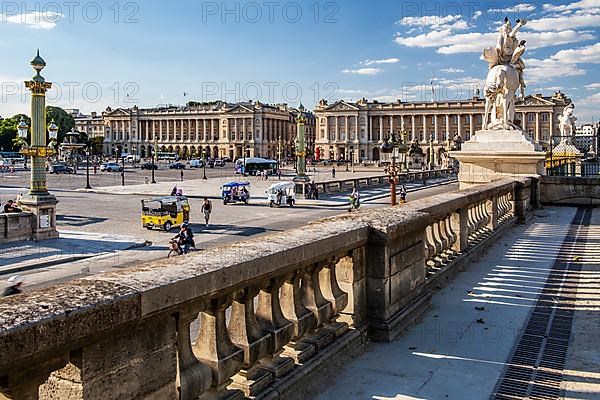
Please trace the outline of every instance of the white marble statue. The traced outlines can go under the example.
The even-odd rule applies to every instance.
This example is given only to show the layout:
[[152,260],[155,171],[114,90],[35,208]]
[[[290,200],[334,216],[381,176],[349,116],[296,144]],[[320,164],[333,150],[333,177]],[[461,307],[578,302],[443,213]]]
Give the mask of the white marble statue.
[[566,139],[566,142],[570,143],[570,141],[575,131],[575,123],[577,119],[574,115],[574,104],[570,103],[563,109],[563,114],[558,117],[559,121],[559,127],[561,135],[561,142]]
[[521,88],[521,95],[524,96],[525,85],[523,77],[524,64],[521,58],[525,50],[525,41],[519,42],[516,35],[519,30],[527,22],[523,20],[517,20],[517,26],[513,29],[509,21],[507,17],[500,29],[500,34],[495,48],[489,47],[484,49],[482,58],[489,63],[489,70],[484,87],[484,94],[486,98],[486,102],[482,129],[500,130],[504,129],[509,130],[518,129],[514,124],[516,94],[518,89]]

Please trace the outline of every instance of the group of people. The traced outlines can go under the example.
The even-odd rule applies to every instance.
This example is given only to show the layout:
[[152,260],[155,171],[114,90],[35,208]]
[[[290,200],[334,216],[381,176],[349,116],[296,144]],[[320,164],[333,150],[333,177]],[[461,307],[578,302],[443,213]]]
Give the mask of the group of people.
[[308,199],[319,200],[319,191],[314,181],[312,181],[307,185],[306,192],[307,190],[306,197]]
[[183,193],[182,189],[177,187],[177,185],[175,185],[171,192],[171,196],[175,196],[179,197],[183,196]]
[[16,204],[13,200],[8,200],[4,205],[2,209],[3,210],[2,212],[6,214],[9,213],[17,213],[22,211]]
[[349,198],[350,206],[348,210],[348,212],[352,212],[354,210],[359,210],[360,206],[360,194],[356,188],[354,188]]
[[[179,254],[187,254],[191,248],[195,248],[194,234],[190,225],[189,222],[186,222],[181,225],[180,230],[178,233],[173,239],[177,241],[179,252]],[[209,199],[205,197],[202,204],[201,211],[204,216],[206,227],[208,227],[211,214],[212,210],[212,203]]]

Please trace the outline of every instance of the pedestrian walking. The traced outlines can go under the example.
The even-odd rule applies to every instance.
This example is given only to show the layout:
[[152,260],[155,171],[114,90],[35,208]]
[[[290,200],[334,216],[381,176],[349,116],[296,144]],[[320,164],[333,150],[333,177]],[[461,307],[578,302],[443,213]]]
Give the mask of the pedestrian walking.
[[176,196],[178,188],[177,189],[177,185],[175,185],[171,192],[171,196]]
[[182,182],[184,179],[184,172],[182,168],[180,171],[180,178]]
[[331,174],[332,174],[332,178],[335,179],[336,175],[336,171],[335,167],[332,167]]
[[207,227],[209,226],[209,222],[212,209],[212,203],[209,199],[205,197],[204,202],[202,206],[201,211],[204,215],[206,226]]
[[406,203],[406,199],[407,193],[406,189],[404,185],[402,185],[400,191],[401,204],[402,204]]

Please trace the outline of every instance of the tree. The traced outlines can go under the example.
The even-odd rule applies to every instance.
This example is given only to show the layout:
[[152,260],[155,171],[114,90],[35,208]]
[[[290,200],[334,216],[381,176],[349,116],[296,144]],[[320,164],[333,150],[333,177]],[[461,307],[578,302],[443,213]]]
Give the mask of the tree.
[[59,128],[58,137],[57,141],[60,143],[64,140],[65,135],[72,130],[75,126],[74,118],[60,107],[48,106],[46,108],[46,122],[48,126],[53,119],[55,123]]
[[21,119],[23,117],[28,125],[30,124],[30,119],[25,115],[19,114],[14,116],[0,121],[0,147],[5,151],[17,151],[20,147],[16,144],[19,142],[17,136],[17,126]]
[[104,137],[102,136],[97,136],[89,139],[88,142],[89,145],[91,150],[91,154],[102,154],[103,152],[103,147]]
[[[18,114],[10,118],[0,120],[0,147],[4,149],[4,151],[18,151],[22,142],[20,140],[17,136],[17,126],[22,117],[26,121],[31,130],[31,120],[29,116],[22,114]],[[71,131],[75,124],[73,117],[61,108],[60,107],[46,106],[46,122],[45,131],[47,127],[53,119],[59,128],[58,137],[58,143],[62,142],[67,132]],[[30,134],[26,142],[30,143]]]

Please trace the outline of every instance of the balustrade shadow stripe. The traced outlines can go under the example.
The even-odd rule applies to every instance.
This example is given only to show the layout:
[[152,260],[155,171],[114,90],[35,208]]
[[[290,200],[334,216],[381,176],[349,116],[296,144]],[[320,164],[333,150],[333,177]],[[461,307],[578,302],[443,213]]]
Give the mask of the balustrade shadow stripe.
[[592,213],[592,208],[579,207],[547,277],[543,288],[523,332],[491,397],[492,400],[541,399],[559,399],[561,392],[560,388],[571,334],[576,297],[574,292],[577,288],[581,270],[581,263],[574,261],[574,253],[585,244],[587,237],[585,233],[581,234],[581,228],[590,224]]

